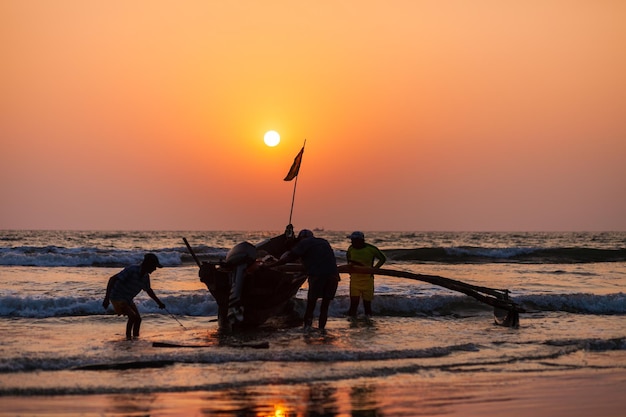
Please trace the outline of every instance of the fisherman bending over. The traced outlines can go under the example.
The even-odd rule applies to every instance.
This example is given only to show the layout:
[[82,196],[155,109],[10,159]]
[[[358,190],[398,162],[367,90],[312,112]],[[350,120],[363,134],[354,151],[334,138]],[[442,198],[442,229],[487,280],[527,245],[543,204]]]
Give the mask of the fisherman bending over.
[[305,330],[311,327],[317,299],[322,298],[319,320],[319,329],[324,330],[327,320],[330,303],[334,297],[338,286],[339,276],[334,251],[327,240],[315,237],[312,231],[307,229],[302,229],[299,233],[294,246],[288,251],[284,253],[278,261],[268,263],[265,267],[272,267],[285,264],[300,258],[308,278],[309,287],[304,322]]
[[126,339],[131,341],[131,335],[135,338],[139,337],[141,321],[142,320],[138,310],[133,300],[138,293],[143,290],[157,303],[160,309],[164,309],[165,305],[161,302],[151,288],[150,283],[150,274],[162,266],[155,254],[148,253],[141,264],[128,266],[118,273],[113,276],[109,279],[104,300],[102,305],[106,310],[111,302],[115,311],[119,315],[124,315],[128,316],[128,320],[126,328]]

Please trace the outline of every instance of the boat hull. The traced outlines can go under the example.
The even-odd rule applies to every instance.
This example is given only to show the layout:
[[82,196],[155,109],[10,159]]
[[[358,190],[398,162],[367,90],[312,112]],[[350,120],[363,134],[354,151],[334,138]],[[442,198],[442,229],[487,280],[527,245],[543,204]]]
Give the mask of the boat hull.
[[241,320],[235,320],[229,319],[229,309],[232,305],[231,291],[233,280],[233,270],[229,267],[216,264],[206,263],[201,266],[199,274],[200,278],[216,301],[218,305],[218,320],[221,327],[255,327],[261,325],[273,317],[290,315],[293,311],[293,298],[306,279],[304,274],[284,272],[277,270],[265,268],[259,268],[256,263],[248,267],[243,275],[243,282],[239,299],[239,303],[242,313]]

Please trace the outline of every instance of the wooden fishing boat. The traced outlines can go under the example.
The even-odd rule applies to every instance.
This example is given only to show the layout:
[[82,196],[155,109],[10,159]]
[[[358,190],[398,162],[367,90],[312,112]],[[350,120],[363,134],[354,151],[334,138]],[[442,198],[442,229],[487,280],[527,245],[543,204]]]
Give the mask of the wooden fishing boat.
[[293,299],[299,289],[306,280],[306,277],[299,267],[297,271],[287,271],[262,267],[263,261],[269,258],[279,258],[295,240],[283,234],[255,245],[248,242],[241,242],[233,247],[222,262],[199,262],[188,242],[184,239],[186,245],[200,268],[199,275],[200,279],[206,286],[218,305],[218,320],[221,331],[236,328],[256,327],[273,318],[279,318],[283,320],[300,320],[293,310]]
[[[183,238],[192,256],[200,268],[199,275],[218,304],[218,321],[221,330],[229,330],[239,327],[256,327],[273,318],[280,317],[294,318],[293,299],[301,285],[307,280],[300,264],[290,264],[272,268],[266,268],[262,266],[265,261],[272,258],[278,259],[295,241],[289,228],[286,233],[255,245],[248,242],[241,242],[233,247],[222,262],[199,262],[187,240]],[[468,295],[483,303],[494,307],[494,320],[496,324],[509,327],[519,327],[519,313],[525,312],[523,308],[510,299],[508,290],[477,286],[451,279],[438,276],[419,274],[383,268],[376,269],[351,265],[339,265],[339,273],[362,273],[403,278],[426,282]]]

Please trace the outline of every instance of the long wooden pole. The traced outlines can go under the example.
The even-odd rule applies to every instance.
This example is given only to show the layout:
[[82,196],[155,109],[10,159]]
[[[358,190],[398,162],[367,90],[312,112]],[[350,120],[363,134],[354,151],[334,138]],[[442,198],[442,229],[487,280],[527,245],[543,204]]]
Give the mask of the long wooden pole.
[[296,189],[299,175],[297,175],[295,179],[292,197],[291,206],[288,225],[289,224],[290,226],[292,223],[292,215],[294,206]]
[[186,246],[192,257],[198,266],[199,267],[203,266],[201,264],[195,253],[185,237],[184,237],[182,238]]
[[510,311],[518,312],[524,313],[524,309],[508,299],[508,290],[502,290],[476,286],[459,281],[439,276],[419,274],[403,271],[398,271],[389,269],[377,268],[361,267],[350,265],[338,266],[339,272],[348,273],[359,273],[381,275],[391,276],[416,280],[426,282],[468,295],[484,303],[492,306]]
[[[300,166],[298,169],[298,175],[296,175],[294,185],[292,196],[292,199],[290,212],[288,225],[292,225],[292,215],[294,206],[296,190],[299,174],[299,170],[301,166],[302,160],[301,158],[300,162]],[[306,143],[306,139],[305,139],[303,144],[302,151],[303,153]],[[303,155],[302,153],[302,157],[303,159]]]
[[[403,271],[381,268],[374,268],[349,265],[338,265],[338,271],[341,273],[355,273],[370,274],[403,278],[426,282],[452,290],[463,293],[491,306],[505,310],[518,313],[522,313],[526,312],[523,308],[508,298],[508,290],[493,289],[486,287],[476,286],[459,281],[439,276],[419,274]],[[289,264],[276,267],[276,269],[287,272],[296,272],[304,270],[301,265]]]

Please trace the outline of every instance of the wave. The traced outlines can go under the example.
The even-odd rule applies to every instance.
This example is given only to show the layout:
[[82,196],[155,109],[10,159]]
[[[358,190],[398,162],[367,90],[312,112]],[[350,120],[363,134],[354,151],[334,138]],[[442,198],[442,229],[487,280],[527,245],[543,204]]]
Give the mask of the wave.
[[[5,295],[0,297],[0,317],[44,318],[55,317],[91,316],[107,314],[114,314],[111,307],[104,311],[101,298],[96,299],[84,296],[76,296],[54,297],[42,295],[31,296]],[[217,304],[214,299],[208,292],[194,292],[177,296],[161,296],[160,298],[166,305],[169,313],[180,315],[197,316],[213,316],[217,314]],[[141,312],[152,314],[165,314],[150,298],[135,298],[135,302]]]
[[[420,316],[459,316],[472,315],[478,312],[491,312],[493,308],[464,295],[435,295],[426,296],[382,295],[377,296],[373,314],[381,316],[411,317]],[[103,311],[102,300],[83,296],[54,297],[42,295],[33,296],[3,295],[0,299],[0,317],[42,318],[57,317],[94,316],[113,313],[110,307],[107,311]],[[559,311],[578,314],[601,315],[617,315],[626,314],[626,293],[617,293],[606,295],[582,294],[553,294],[517,296],[513,299],[531,314],[544,311]],[[167,305],[167,313],[160,309],[150,298],[135,298],[139,310],[147,314],[172,314],[184,316],[204,316],[211,317],[217,315],[217,304],[208,291],[189,291],[176,295],[161,296],[161,300]],[[339,295],[332,304],[329,313],[331,317],[343,317],[349,306],[349,297]],[[305,299],[296,298],[295,308],[302,316],[305,306]]]
[[614,262],[626,262],[626,249],[569,248],[541,248],[519,247],[497,248],[471,247],[452,247],[450,248],[426,248],[404,249],[392,249],[383,251],[391,260],[402,261],[432,262],[443,263],[489,263],[504,262],[538,264],[560,264],[583,263]]
[[[147,250],[139,250],[107,249],[92,247],[86,247],[70,248],[55,246],[36,247],[30,246],[24,246],[13,248],[0,248],[0,266],[25,266],[48,267],[121,267],[141,262]],[[161,263],[165,266],[172,267],[193,263],[193,258],[183,246],[176,248],[164,248],[149,251],[157,254]],[[202,247],[199,252],[199,257],[204,261],[216,261],[224,258],[229,250],[222,248]]]
[[[221,354],[201,355],[183,348],[167,349],[161,349],[151,358],[139,358],[132,360],[103,362],[99,358],[67,357],[62,360],[55,359],[34,361],[28,357],[0,358],[0,373],[39,371],[37,370],[52,371],[60,370],[95,371],[159,368],[179,363],[194,364],[211,364],[252,362],[257,361],[286,362],[332,362],[336,361],[355,362],[367,360],[376,361],[400,359],[431,358],[443,357],[456,352],[478,351],[479,347],[471,342],[467,344],[424,348],[364,351],[359,349],[347,349],[339,351],[319,350],[304,351],[290,350],[276,350],[269,352],[265,349],[246,350],[232,349]],[[222,345],[206,346],[208,348],[224,347]]]
[[516,301],[520,303],[529,311],[559,311],[578,314],[614,315],[621,314],[626,314],[626,294],[620,293],[605,295],[601,295],[578,293],[576,294],[560,294],[532,295],[520,297],[516,297]]
[[[411,248],[388,249],[382,250],[390,261],[426,263],[458,264],[495,263],[560,264],[613,262],[626,262],[626,249],[570,248],[547,248],[513,247],[496,248],[482,247],[443,247],[425,248]],[[20,246],[11,248],[0,248],[0,266],[70,267],[120,267],[140,262],[147,250],[129,249],[110,249],[98,247],[29,246]],[[164,266],[173,267],[193,264],[194,260],[184,246],[153,249],[149,251],[156,253]],[[224,259],[230,248],[201,245],[193,248],[200,261],[218,261]],[[334,250],[338,260],[345,259],[345,250]]]

